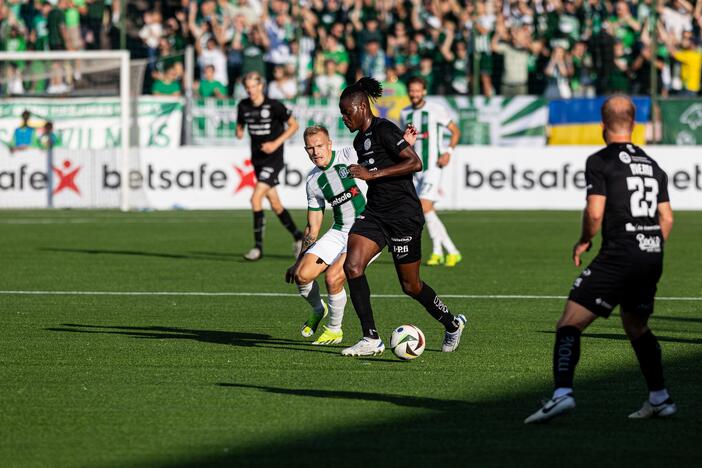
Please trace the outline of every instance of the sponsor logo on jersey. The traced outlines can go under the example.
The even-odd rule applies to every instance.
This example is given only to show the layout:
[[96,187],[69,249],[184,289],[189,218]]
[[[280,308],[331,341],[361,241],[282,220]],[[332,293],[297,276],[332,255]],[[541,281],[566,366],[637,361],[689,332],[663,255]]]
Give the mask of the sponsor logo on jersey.
[[619,156],[620,161],[626,164],[632,163],[631,162],[631,157],[628,153],[624,152],[621,152],[620,151]]
[[627,232],[650,231],[659,231],[661,226],[657,224],[653,225],[641,225],[639,224],[635,225],[631,223],[626,223],[625,228]]
[[595,303],[607,309],[611,310],[614,307],[608,303],[604,300],[600,298],[596,298]]
[[635,149],[632,144],[627,144],[626,147],[629,152],[633,154],[635,153]]
[[399,242],[404,243],[409,242],[412,240],[412,236],[404,236],[406,237],[395,238],[391,238],[391,241],[395,242]]
[[364,149],[367,151],[370,149],[372,144],[370,139],[366,138],[363,144]]
[[589,277],[591,275],[591,271],[588,267],[588,269],[583,270],[582,275],[585,277]]
[[661,252],[661,238],[658,236],[647,236],[642,233],[636,234],[636,239],[639,243],[639,247],[641,251],[654,253]]
[[333,198],[330,202],[331,208],[336,207],[351,200],[351,199],[360,194],[360,190],[356,187],[351,187],[350,189],[340,194]]

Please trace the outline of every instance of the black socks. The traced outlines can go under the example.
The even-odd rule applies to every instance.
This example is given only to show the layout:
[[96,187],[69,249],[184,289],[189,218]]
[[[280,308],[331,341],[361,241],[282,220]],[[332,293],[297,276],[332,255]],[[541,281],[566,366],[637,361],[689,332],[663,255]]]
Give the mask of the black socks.
[[255,247],[262,251],[263,241],[263,236],[265,224],[264,213],[263,211],[253,211],[253,229],[254,233]]
[[370,290],[365,274],[358,277],[347,280],[351,298],[354,308],[360,321],[364,337],[378,339],[379,337],[374,320],[370,300]]
[[573,384],[575,369],[579,360],[580,354],[580,343],[581,331],[577,328],[573,326],[565,326],[557,329],[553,355],[553,371],[555,388],[572,388]]
[[665,389],[662,365],[662,353],[658,342],[654,334],[649,330],[639,337],[631,341],[631,343],[639,362],[641,370],[647,383],[649,391],[657,391]]
[[448,308],[436,294],[434,290],[424,282],[422,288],[418,295],[412,297],[417,301],[438,321],[445,327],[446,331],[453,333],[458,330],[459,326],[454,316],[450,312]]
[[302,232],[298,230],[292,218],[287,209],[282,209],[284,210],[277,214],[280,221],[283,225],[293,236],[296,241],[301,240],[303,236]]

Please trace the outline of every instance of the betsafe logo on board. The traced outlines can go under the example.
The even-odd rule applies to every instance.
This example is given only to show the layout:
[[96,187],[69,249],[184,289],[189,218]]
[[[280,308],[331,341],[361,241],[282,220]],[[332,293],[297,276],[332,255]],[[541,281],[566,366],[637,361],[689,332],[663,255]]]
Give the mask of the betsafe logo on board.
[[[7,191],[43,191],[47,189],[48,181],[48,177],[46,171],[42,170],[31,170],[27,164],[22,164],[14,170],[6,170],[0,171],[0,190]],[[70,159],[66,159],[58,166],[53,166],[52,171],[54,176],[53,183],[53,194],[56,195],[65,191],[72,192],[81,197],[81,192],[76,179],[83,166],[76,166]]]

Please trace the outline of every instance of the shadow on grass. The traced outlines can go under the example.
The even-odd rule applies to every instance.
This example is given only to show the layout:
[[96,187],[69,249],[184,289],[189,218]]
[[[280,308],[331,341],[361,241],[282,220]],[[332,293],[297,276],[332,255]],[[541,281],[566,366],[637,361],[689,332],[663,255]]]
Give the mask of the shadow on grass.
[[52,247],[48,248],[39,248],[38,250],[46,252],[71,253],[94,255],[114,255],[127,256],[148,257],[172,259],[183,260],[204,260],[231,261],[225,258],[209,257],[198,255],[192,255],[158,252],[154,252],[134,250],[104,249],[90,249],[68,248],[57,248]]
[[233,383],[218,383],[217,385],[223,387],[259,390],[263,392],[286,395],[331,399],[356,400],[382,402],[390,403],[397,406],[429,409],[434,410],[448,412],[454,412],[464,407],[469,407],[474,405],[466,401],[456,400],[446,400],[434,398],[366,392],[343,391],[308,389],[293,389],[252,385]]
[[[578,406],[572,415],[559,418],[546,425],[525,426],[522,419],[538,408],[538,400],[551,392],[547,385],[527,385],[499,391],[494,397],[476,401],[465,386],[455,387],[449,374],[443,385],[454,390],[456,397],[450,399],[385,393],[371,383],[348,382],[345,386],[354,390],[334,390],[235,383],[216,383],[221,387],[232,390],[231,397],[253,401],[255,393],[242,396],[242,392],[262,392],[261,404],[265,404],[265,394],[286,395],[289,408],[310,407],[305,398],[333,399],[339,415],[339,419],[319,420],[317,426],[302,422],[298,428],[293,418],[289,428],[276,428],[275,435],[255,445],[241,448],[225,453],[215,448],[203,448],[202,456],[164,465],[173,468],[190,468],[209,466],[311,466],[324,459],[334,466],[353,467],[368,466],[585,467],[626,467],[697,466],[702,452],[699,436],[701,409],[697,403],[702,353],[690,353],[681,358],[666,361],[666,373],[681,413],[669,420],[628,420],[628,413],[637,409],[646,397],[645,384],[634,362],[611,371],[599,373],[596,378],[576,378],[576,395]],[[374,416],[364,421],[353,417],[353,408],[360,403],[378,408]],[[383,418],[384,404],[406,408],[399,417],[396,409],[391,418]],[[266,430],[268,426],[264,422],[251,426],[252,431]],[[418,392],[417,388],[409,388],[408,393]]]
[[[212,257],[228,258],[229,259],[250,263],[248,260],[243,259],[244,252],[226,252],[204,251],[190,251],[189,254],[195,255],[199,258]],[[294,261],[294,257],[291,255],[264,253],[264,259],[266,258],[279,259],[290,260],[290,262]]]
[[54,332],[121,335],[141,339],[161,339],[190,340],[207,343],[247,347],[257,347],[283,349],[297,351],[335,354],[339,353],[338,347],[322,347],[313,345],[309,342],[296,341],[287,339],[275,338],[270,335],[257,333],[190,329],[174,327],[148,326],[144,327],[78,324],[61,324],[60,327],[45,328],[45,330]]

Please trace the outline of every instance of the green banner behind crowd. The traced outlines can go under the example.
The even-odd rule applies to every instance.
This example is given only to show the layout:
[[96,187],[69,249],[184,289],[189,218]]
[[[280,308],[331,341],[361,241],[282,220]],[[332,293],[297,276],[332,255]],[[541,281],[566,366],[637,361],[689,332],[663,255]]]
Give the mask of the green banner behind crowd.
[[[520,145],[543,146],[546,142],[546,126],[548,119],[548,102],[543,98],[532,96],[523,96],[512,98],[495,97],[485,98],[430,96],[426,99],[444,106],[462,131],[461,144],[499,145],[503,146]],[[197,145],[235,145],[236,101],[232,99],[224,100],[210,98],[197,100],[193,107],[192,131],[193,143]],[[313,124],[322,124],[329,129],[332,140],[337,144],[351,144],[353,136],[342,123],[337,100],[299,98],[286,102],[303,128]],[[375,114],[398,122],[401,110],[410,104],[408,97],[393,97],[380,98],[374,105]],[[302,131],[292,138],[292,144],[300,143]]]
[[662,144],[683,145],[698,145],[702,144],[702,99],[687,99],[681,100],[674,99],[670,100],[660,101],[663,132],[662,139]]
[[[64,99],[30,98],[7,99],[0,103],[0,140],[7,145],[12,141],[14,132],[21,125],[21,116],[24,111],[30,111],[30,126],[39,128],[47,121],[53,122],[54,130],[59,138],[61,147],[78,150],[97,150],[117,147],[121,144],[120,125],[120,98],[106,97],[104,98],[68,98]],[[137,142],[139,147],[163,147],[174,148],[180,146],[183,111],[183,98],[140,96],[138,105],[132,108],[138,110],[137,124],[132,126],[133,144]]]

